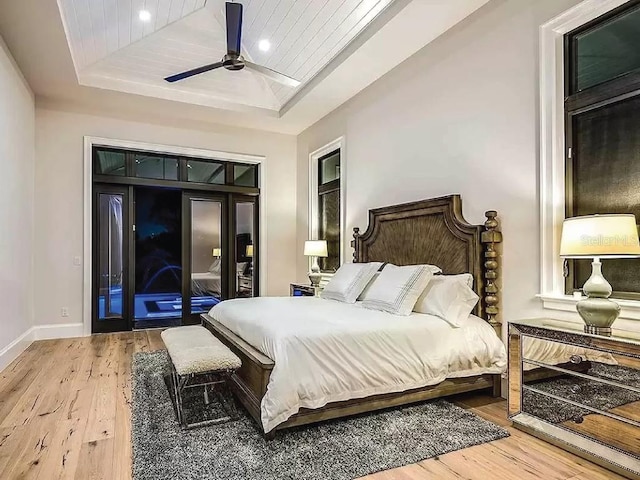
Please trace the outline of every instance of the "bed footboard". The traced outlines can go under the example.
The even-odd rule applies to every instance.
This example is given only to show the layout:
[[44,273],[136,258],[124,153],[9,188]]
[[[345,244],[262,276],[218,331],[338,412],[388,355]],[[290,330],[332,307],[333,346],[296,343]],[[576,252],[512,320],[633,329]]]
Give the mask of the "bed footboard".
[[208,315],[204,313],[201,317],[202,325],[210,331],[237,355],[242,360],[242,366],[232,377],[232,388],[237,397],[255,420],[259,426],[262,426],[260,410],[261,401],[265,394],[266,390],[274,364],[273,360],[263,354],[227,328]]

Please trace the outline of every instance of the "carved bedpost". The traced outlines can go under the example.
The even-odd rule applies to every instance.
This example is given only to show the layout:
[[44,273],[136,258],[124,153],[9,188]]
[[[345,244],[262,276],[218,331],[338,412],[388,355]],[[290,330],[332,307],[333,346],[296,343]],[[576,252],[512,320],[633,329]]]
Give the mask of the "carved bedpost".
[[353,262],[356,263],[358,262],[359,250],[358,241],[357,241],[360,235],[360,230],[358,227],[354,227],[353,230],[353,240],[351,241],[351,245],[354,250],[353,253]]
[[481,235],[481,239],[484,249],[484,277],[485,281],[484,296],[485,310],[488,322],[499,332],[501,327],[501,322],[498,318],[500,307],[500,301],[498,284],[498,280],[500,276],[500,261],[498,247],[502,240],[502,233],[498,230],[499,224],[496,211],[491,210],[484,213],[487,219],[484,224],[485,230]]

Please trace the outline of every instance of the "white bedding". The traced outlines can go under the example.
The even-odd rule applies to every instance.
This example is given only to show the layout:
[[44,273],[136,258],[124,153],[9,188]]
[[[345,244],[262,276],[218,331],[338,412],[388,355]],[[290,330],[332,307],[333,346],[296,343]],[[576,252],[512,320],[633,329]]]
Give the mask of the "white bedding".
[[505,370],[507,357],[504,345],[487,322],[473,316],[459,329],[434,316],[415,313],[408,316],[397,316],[383,312],[364,309],[360,304],[349,304],[312,297],[259,297],[225,301],[213,307],[210,315],[273,360],[275,364],[261,407],[263,429],[268,432],[303,408],[319,408],[331,402],[401,391],[437,384],[447,378],[471,376],[488,373],[500,374]]
[[205,296],[215,294],[219,295],[221,291],[221,277],[220,273],[206,272],[202,273],[191,273],[192,287],[192,292],[196,295]]

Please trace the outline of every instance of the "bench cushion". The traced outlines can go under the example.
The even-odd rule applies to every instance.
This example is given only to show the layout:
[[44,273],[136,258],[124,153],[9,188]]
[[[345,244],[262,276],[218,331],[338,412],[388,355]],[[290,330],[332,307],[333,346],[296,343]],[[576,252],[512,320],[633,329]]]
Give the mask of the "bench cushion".
[[171,328],[163,331],[161,335],[178,375],[185,375],[215,371],[232,370],[240,368],[241,360],[227,347],[209,331],[201,326],[196,325]]

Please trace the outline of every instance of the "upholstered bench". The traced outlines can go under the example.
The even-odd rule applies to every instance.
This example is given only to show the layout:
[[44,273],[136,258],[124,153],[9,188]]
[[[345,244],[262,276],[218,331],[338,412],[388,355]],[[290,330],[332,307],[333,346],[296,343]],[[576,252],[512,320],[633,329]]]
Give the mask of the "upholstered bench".
[[[226,422],[237,419],[237,413],[234,402],[229,393],[228,382],[231,376],[241,365],[241,360],[207,329],[201,326],[186,326],[167,329],[160,334],[168,351],[171,362],[171,385],[178,421],[183,429]],[[209,406],[209,387],[216,394],[226,414],[225,416],[189,423],[184,415],[183,394],[186,388],[204,387],[204,404]]]

